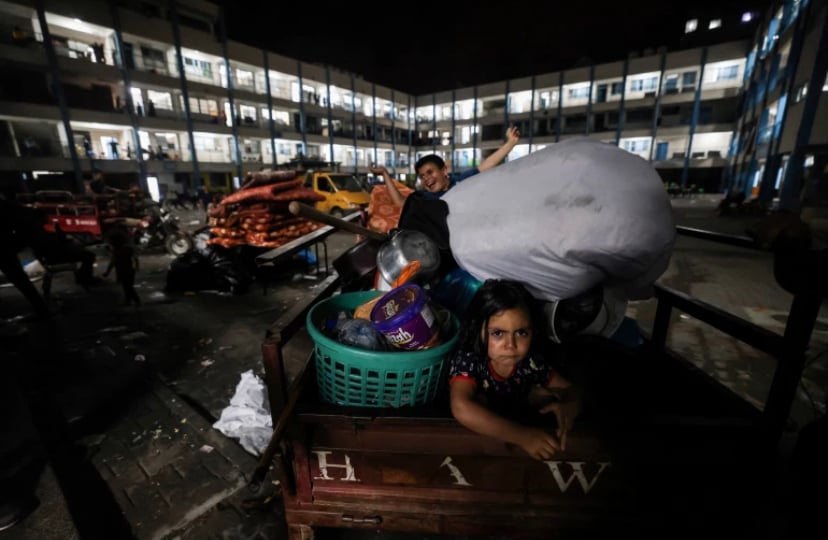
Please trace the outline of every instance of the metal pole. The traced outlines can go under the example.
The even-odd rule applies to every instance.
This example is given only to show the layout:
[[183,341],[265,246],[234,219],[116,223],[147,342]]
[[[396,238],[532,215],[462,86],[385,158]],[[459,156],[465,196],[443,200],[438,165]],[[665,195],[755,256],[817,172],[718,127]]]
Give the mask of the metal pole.
[[146,164],[143,158],[143,150],[141,146],[138,130],[138,121],[131,93],[131,77],[126,65],[126,60],[123,45],[123,39],[118,8],[115,3],[110,3],[110,7],[111,15],[115,32],[115,42],[118,61],[124,83],[125,93],[125,101],[132,128],[133,142],[139,167],[139,183],[142,190],[147,191],[148,187]]
[[73,165],[76,192],[84,193],[84,185],[81,170],[81,166],[75,145],[68,106],[61,80],[57,57],[46,19],[42,0],[36,0],[35,4],[38,18],[42,33],[52,78],[52,90],[57,99],[63,125],[68,141],[69,150]]
[[297,69],[299,84],[299,94],[300,102],[299,100],[300,118],[300,132],[302,140],[302,153],[305,158],[307,158],[307,148],[306,125],[304,107],[304,93],[303,86],[302,65],[301,61],[297,61]]
[[269,75],[269,52],[263,49],[263,63],[265,74],[265,83],[266,87],[269,123],[270,139],[273,163],[273,167],[277,167],[278,161],[275,141],[276,137],[275,123],[272,117],[273,113],[273,105],[271,85]]
[[373,162],[378,163],[377,131],[376,114],[376,85],[372,82],[372,128],[373,142],[374,158]]
[[616,137],[615,144],[617,147],[620,143],[621,134],[623,129],[625,110],[625,101],[627,85],[627,81],[629,66],[629,56],[624,61],[623,67],[622,84],[622,90],[619,105],[618,118],[616,130]]
[[184,68],[182,52],[180,31],[175,0],[168,0],[168,7],[171,20],[175,47],[176,51],[176,60],[179,73],[182,95],[184,103],[185,117],[192,159],[195,188],[202,185],[193,133],[192,119],[189,101],[188,89],[188,85]]
[[[589,135],[591,132],[592,117],[593,99],[594,76],[595,68],[595,64],[590,64],[589,79],[590,77],[589,88],[587,110],[586,118],[585,135]],[[534,77],[533,82],[534,84]]]
[[452,107],[451,124],[451,155],[452,163],[457,163],[456,156],[456,145],[455,141],[456,123],[455,109],[456,99],[456,93],[454,89],[452,89],[451,94]]
[[704,47],[701,53],[700,66],[700,70],[694,100],[693,111],[689,129],[687,150],[686,150],[681,179],[681,186],[683,190],[686,186],[688,177],[690,159],[692,151],[692,146],[695,129],[698,122],[703,81],[708,48]]
[[661,98],[663,89],[664,73],[666,66],[666,50],[661,54],[659,74],[659,82],[655,102],[651,135],[651,139],[649,155],[649,161],[653,162],[653,155],[656,144],[658,129],[658,122],[660,114],[661,102]]
[[[222,7],[218,5],[218,19],[220,36],[222,47],[222,51],[228,83],[227,87],[228,99],[231,111],[235,112],[233,78],[229,58],[226,31]],[[231,122],[233,138],[235,150],[234,155],[238,181],[241,184],[243,180],[240,149],[238,131],[238,125],[234,113]]]
[[331,100],[330,66],[326,66],[326,85],[327,115],[329,139],[329,150],[330,160],[332,164],[336,161],[334,158],[334,139],[332,119]]
[[352,73],[350,77],[351,85],[351,97],[352,119],[353,152],[354,160],[353,166],[355,175],[358,171],[358,153],[356,129],[355,92],[356,94],[355,85],[355,78]]

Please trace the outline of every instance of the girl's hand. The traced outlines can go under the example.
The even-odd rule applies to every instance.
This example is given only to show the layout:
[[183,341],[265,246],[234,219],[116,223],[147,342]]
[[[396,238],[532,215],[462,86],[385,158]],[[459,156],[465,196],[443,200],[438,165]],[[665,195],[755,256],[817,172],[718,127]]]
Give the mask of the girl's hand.
[[372,164],[372,165],[369,169],[372,174],[377,175],[382,175],[387,174],[387,168],[383,167],[376,166],[376,164]]
[[566,451],[566,441],[568,432],[578,414],[581,406],[577,400],[571,400],[562,402],[554,402],[546,405],[540,409],[540,413],[545,414],[550,412],[555,415],[558,427],[556,434],[560,440],[560,449]]
[[559,444],[555,437],[545,431],[535,428],[525,428],[520,445],[522,449],[533,458],[540,460],[551,458],[555,453],[561,449]]
[[507,129],[506,136],[507,142],[515,144],[519,141],[520,136],[520,132],[516,126],[512,126]]

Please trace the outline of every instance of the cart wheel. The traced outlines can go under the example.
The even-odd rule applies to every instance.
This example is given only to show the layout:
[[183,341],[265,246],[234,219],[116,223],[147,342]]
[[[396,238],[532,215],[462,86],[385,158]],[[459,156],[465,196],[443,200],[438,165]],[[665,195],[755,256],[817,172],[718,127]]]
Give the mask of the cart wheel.
[[331,216],[341,219],[345,216],[342,210],[338,208],[333,208],[330,212]]
[[165,247],[168,253],[177,256],[183,255],[193,249],[194,244],[192,239],[189,235],[179,232],[171,235],[165,240]]

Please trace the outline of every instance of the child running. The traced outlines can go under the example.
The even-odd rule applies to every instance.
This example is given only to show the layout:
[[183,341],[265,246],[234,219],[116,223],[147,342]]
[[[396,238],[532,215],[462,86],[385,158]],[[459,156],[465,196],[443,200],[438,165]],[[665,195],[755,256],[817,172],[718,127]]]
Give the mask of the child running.
[[[477,292],[471,302],[459,336],[458,349],[450,362],[450,405],[453,416],[470,430],[519,446],[535,459],[548,459],[557,452],[565,450],[567,433],[579,411],[580,406],[573,385],[553,369],[537,350],[542,317],[537,310],[537,303],[521,283],[505,280],[487,280]],[[539,428],[522,424],[518,419],[533,413],[553,413],[557,420],[557,437]]]

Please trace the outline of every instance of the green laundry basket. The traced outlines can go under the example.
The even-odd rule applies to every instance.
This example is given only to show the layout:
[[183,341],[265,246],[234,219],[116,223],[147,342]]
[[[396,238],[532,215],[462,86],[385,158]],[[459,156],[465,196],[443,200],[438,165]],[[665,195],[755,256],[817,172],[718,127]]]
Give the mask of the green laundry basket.
[[306,321],[308,331],[315,345],[314,354],[320,398],[327,402],[338,405],[368,407],[397,407],[427,404],[435,398],[439,387],[445,359],[455,346],[460,324],[451,313],[450,336],[444,336],[442,344],[431,349],[414,351],[373,351],[344,345],[328,337],[321,332],[326,320],[336,319],[341,311],[351,314],[356,308],[384,293],[376,291],[359,291],[339,294],[318,303],[309,310]]

